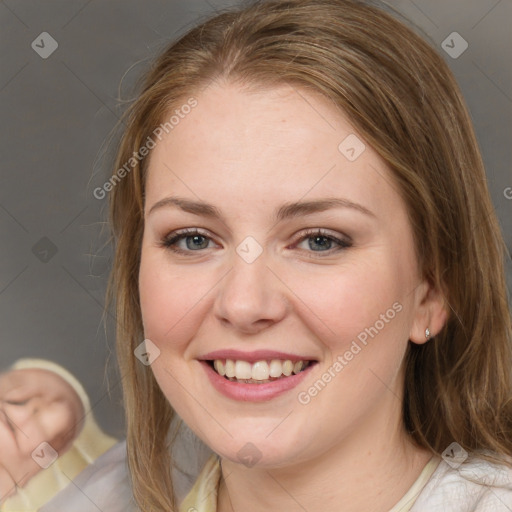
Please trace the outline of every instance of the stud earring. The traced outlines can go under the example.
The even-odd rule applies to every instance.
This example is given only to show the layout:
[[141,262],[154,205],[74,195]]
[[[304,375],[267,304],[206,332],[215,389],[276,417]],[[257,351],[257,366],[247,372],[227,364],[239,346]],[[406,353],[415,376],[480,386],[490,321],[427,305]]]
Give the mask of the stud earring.
[[425,330],[425,336],[427,340],[431,337],[431,333],[428,327]]

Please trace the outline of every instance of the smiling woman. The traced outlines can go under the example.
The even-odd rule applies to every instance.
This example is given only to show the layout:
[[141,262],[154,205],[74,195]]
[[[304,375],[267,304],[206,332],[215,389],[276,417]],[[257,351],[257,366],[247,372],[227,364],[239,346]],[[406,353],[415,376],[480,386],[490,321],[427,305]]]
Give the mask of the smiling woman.
[[[111,192],[111,221],[117,247],[110,289],[118,320],[118,355],[122,371],[127,423],[127,454],[134,495],[141,510],[228,511],[285,510],[359,511],[506,511],[512,507],[511,321],[504,274],[504,245],[486,185],[485,173],[470,119],[457,84],[442,58],[407,26],[379,8],[356,0],[269,0],[214,16],[173,43],[156,61],[126,118],[127,128],[120,145],[116,169],[122,166],[187,97],[198,102],[172,131],[166,132]],[[176,495],[171,476],[174,417],[180,418],[214,452],[187,496]],[[136,356],[144,339],[144,365]]]

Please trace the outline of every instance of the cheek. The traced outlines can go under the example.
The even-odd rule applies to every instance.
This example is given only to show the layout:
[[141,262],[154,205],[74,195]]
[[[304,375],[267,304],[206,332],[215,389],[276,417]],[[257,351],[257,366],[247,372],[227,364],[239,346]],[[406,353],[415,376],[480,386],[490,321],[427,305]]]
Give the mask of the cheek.
[[[320,338],[325,356],[321,371],[297,389],[297,398],[300,410],[306,413],[314,409],[323,411],[322,423],[326,436],[338,437],[345,434],[350,425],[386,397],[394,397],[390,390],[397,394],[398,376],[407,346],[409,318],[409,309],[407,283],[400,277],[397,265],[389,260],[381,253],[379,258],[370,258],[363,263],[348,266],[338,272],[301,280],[297,288],[299,297],[309,297],[304,313],[302,320],[309,319],[309,328]],[[321,440],[311,441],[321,444]]]
[[[214,285],[214,280],[210,273],[201,272],[192,265],[172,266],[166,262],[162,254],[143,249],[139,275],[139,287],[141,310],[145,338],[149,339],[162,350],[178,350],[188,340],[192,337],[200,323],[200,318],[204,311],[205,304],[208,300],[208,293]],[[172,344],[166,343],[172,339]]]
[[294,291],[304,304],[295,303],[302,309],[301,320],[307,322],[309,327],[332,352],[342,350],[361,334],[360,338],[364,338],[365,329],[377,325],[378,330],[384,332],[403,330],[405,317],[402,313],[405,287],[392,263],[385,264],[381,253],[379,257],[370,258],[341,267],[335,272],[330,269],[322,269],[322,272],[304,273],[294,278]]

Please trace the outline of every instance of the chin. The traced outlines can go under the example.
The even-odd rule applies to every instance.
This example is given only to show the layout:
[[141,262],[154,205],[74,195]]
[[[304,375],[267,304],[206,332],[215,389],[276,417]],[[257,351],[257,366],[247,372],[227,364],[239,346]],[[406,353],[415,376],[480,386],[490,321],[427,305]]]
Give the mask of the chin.
[[213,443],[209,444],[210,448],[222,458],[229,460],[234,463],[243,465],[249,468],[269,469],[286,467],[298,463],[302,459],[301,455],[307,447],[301,445],[305,442],[288,438],[282,444],[278,439],[260,438],[245,435],[238,438],[230,439],[229,443]]

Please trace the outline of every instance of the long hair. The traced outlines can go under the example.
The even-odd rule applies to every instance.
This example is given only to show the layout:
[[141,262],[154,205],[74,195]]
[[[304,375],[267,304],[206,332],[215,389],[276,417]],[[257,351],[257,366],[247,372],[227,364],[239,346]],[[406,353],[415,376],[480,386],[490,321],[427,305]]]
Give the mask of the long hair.
[[149,369],[134,358],[134,349],[143,339],[138,283],[143,224],[144,191],[148,157],[140,158],[140,152],[157,127],[192,96],[200,103],[201,90],[213,82],[270,88],[283,83],[322,94],[332,107],[345,113],[361,135],[387,164],[407,208],[414,235],[415,248],[422,276],[443,293],[450,312],[445,327],[433,339],[423,345],[409,343],[406,356],[403,408],[403,424],[414,443],[440,455],[454,440],[467,451],[512,456],[512,388],[511,384],[512,350],[511,320],[504,268],[505,246],[489,195],[483,163],[468,111],[456,81],[442,57],[416,32],[383,9],[355,0],[273,0],[257,2],[215,15],[171,44],[156,60],[144,79],[139,96],[125,113],[126,128],[119,147],[110,196],[110,217],[116,253],[108,293],[117,315],[117,353],[122,375],[126,414],[128,460],[135,498],[143,511],[177,510],[171,477],[173,434],[169,432],[173,411]]

